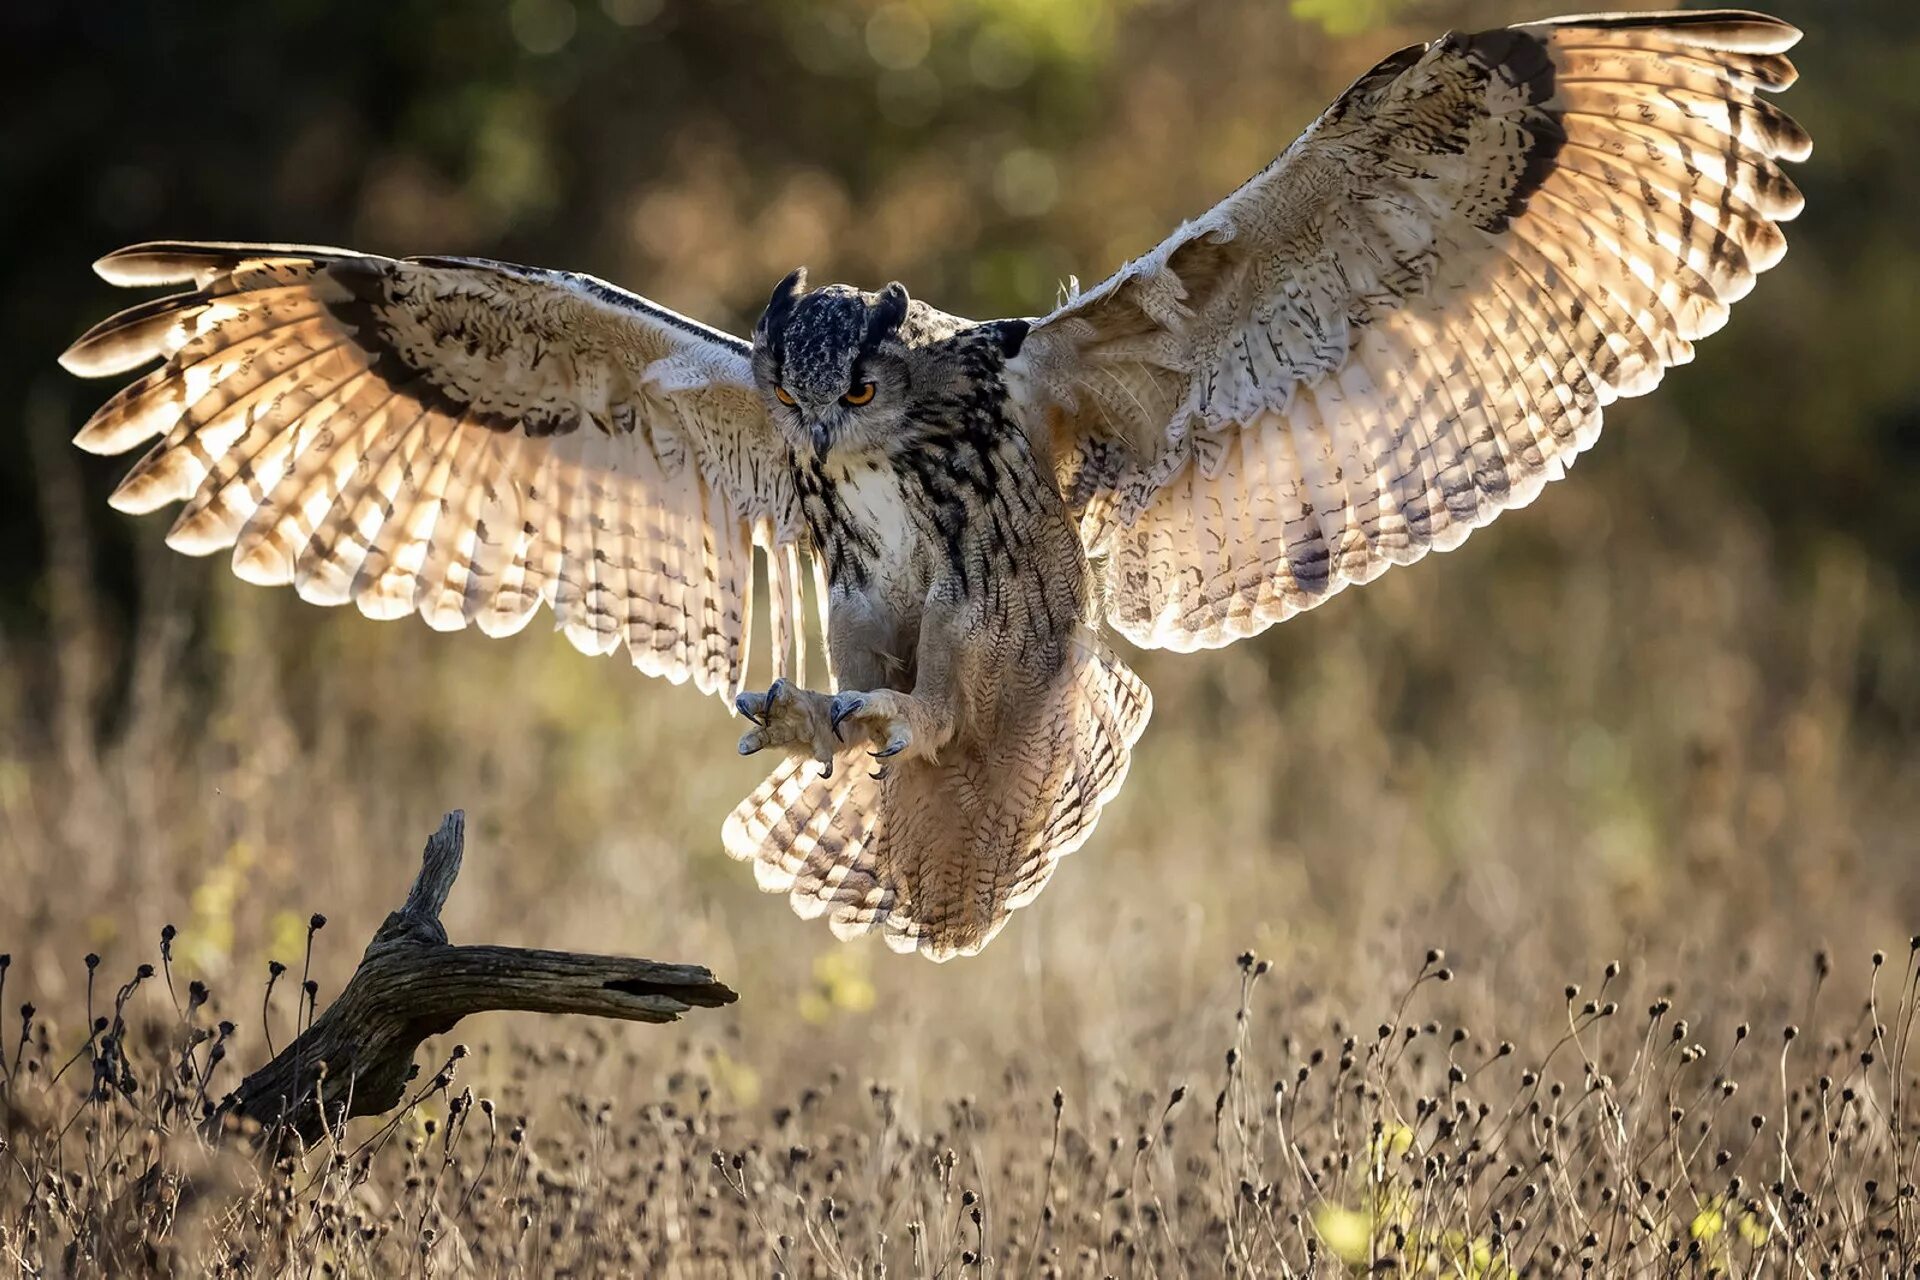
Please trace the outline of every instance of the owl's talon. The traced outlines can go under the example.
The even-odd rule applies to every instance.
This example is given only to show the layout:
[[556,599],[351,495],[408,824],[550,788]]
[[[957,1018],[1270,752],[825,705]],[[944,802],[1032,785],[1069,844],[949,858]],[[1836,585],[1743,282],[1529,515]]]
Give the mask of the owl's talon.
[[871,771],[871,779],[884,781],[889,775],[889,766],[883,765]]
[[783,677],[774,680],[764,694],[756,694],[744,691],[736,697],[734,705],[739,713],[757,725],[767,727],[779,705],[792,697],[794,689],[790,682]]
[[916,731],[913,718],[915,704],[911,696],[889,689],[876,689],[865,691],[847,691],[834,696],[828,708],[828,722],[835,734],[844,737],[846,723],[852,720],[857,731],[853,740],[865,740],[870,755],[876,759],[888,759],[916,746]]
[[841,731],[841,725],[844,720],[860,711],[866,705],[867,699],[862,693],[842,693],[834,697],[829,708],[829,724],[836,738],[844,740]]
[[737,749],[741,755],[751,755],[768,748],[784,748],[793,754],[807,756],[827,766],[825,776],[831,776],[830,762],[834,752],[834,745],[827,732],[828,695],[799,688],[784,677],[773,681],[764,694],[743,692],[735,700],[735,708],[757,727],[742,734]]

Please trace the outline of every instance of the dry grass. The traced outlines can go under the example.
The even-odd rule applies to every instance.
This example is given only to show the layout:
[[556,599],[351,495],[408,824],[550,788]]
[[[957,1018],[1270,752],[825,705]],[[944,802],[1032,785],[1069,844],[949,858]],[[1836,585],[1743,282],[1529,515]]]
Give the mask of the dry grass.
[[[829,939],[719,854],[718,819],[755,778],[715,707],[534,634],[504,644],[321,613],[155,551],[126,617],[104,604],[61,517],[61,452],[43,454],[55,572],[40,607],[62,641],[0,637],[0,949],[7,949],[0,1259],[30,1274],[302,1274],[1277,1275],[1394,1266],[1418,1274],[1912,1274],[1919,1254],[1912,930],[1920,920],[1920,650],[1903,586],[1846,546],[1770,547],[1754,514],[1713,496],[1656,403],[1623,411],[1615,443],[1541,504],[1452,555],[1395,575],[1255,643],[1201,658],[1142,658],[1159,706],[1127,790],[1094,839],[981,958],[943,967]],[[710,964],[743,998],[668,1029],[483,1018],[425,1052],[417,1104],[274,1169],[204,1147],[194,1117],[294,1029],[313,910],[312,976],[323,1004],[401,889],[444,808],[471,816],[469,865],[445,917],[456,938],[625,952]],[[290,966],[262,1010],[270,959]]]
[[[1306,1010],[1315,1035],[1275,1034],[1269,962],[1242,955],[1227,1035],[1194,1065],[1195,1079],[1155,1093],[1119,1075],[1085,1099],[1039,1083],[1029,1054],[1015,1054],[989,1096],[958,1096],[920,1119],[904,1114],[899,1088],[827,1067],[762,1110],[726,1099],[715,1047],[682,1040],[646,1056],[596,1028],[546,1046],[509,1041],[474,1065],[457,1045],[400,1114],[263,1170],[194,1138],[234,1030],[188,996],[177,1021],[128,1032],[123,987],[81,1051],[63,1059],[45,1023],[25,1025],[9,1072],[5,1250],[29,1274],[165,1269],[243,1274],[502,1274],[1289,1275],[1348,1269],[1455,1275],[1558,1274],[1577,1265],[1610,1274],[1911,1274],[1916,1237],[1912,1058],[1918,937],[1908,958],[1871,957],[1868,1001],[1820,1000],[1825,954],[1808,995],[1809,1031],[1787,1022],[1696,1029],[1669,995],[1623,1009],[1624,970],[1609,963],[1587,995],[1571,983],[1555,1016],[1529,1026],[1525,1044],[1481,1039],[1465,1023],[1425,1017],[1457,980],[1434,950],[1378,1026],[1345,1032],[1338,1012],[1316,1001]],[[651,1067],[664,1073],[643,1098],[618,1096],[616,1081]],[[477,1096],[466,1077],[492,1078],[497,1096]]]

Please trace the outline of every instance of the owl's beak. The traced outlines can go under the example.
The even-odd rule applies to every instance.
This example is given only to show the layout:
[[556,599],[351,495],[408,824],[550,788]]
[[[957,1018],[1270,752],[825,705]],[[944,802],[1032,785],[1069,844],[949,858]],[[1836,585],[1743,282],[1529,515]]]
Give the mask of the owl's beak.
[[824,461],[829,447],[829,433],[826,426],[822,423],[815,423],[811,429],[811,439],[814,455],[816,461]]

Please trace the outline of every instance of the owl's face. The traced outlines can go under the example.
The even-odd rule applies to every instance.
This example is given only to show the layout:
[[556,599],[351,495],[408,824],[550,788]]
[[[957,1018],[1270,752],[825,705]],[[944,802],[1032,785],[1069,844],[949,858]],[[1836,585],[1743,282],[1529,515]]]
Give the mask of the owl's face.
[[911,409],[935,396],[955,376],[955,362],[946,342],[970,324],[910,298],[904,286],[895,283],[874,294],[836,283],[808,292],[803,268],[788,276],[775,291],[754,332],[752,367],[772,418],[798,456],[824,461],[829,455],[848,458],[881,452],[910,429]]

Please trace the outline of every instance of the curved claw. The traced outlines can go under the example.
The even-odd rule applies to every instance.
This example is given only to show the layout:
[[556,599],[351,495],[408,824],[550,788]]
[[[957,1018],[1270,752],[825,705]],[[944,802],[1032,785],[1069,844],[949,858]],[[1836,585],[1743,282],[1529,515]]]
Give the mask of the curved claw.
[[869,753],[877,759],[885,759],[898,754],[908,745],[908,738],[904,735],[898,735],[891,739],[885,749]]
[[865,705],[866,699],[858,694],[842,694],[835,697],[830,704],[829,713],[829,725],[837,739],[843,740],[840,727],[844,720],[857,712]]
[[890,769],[888,765],[883,765],[871,771],[871,779],[884,781],[889,775]]
[[734,701],[735,709],[743,716],[761,727],[767,727],[775,707],[788,692],[791,684],[784,678],[778,678],[772,682],[764,694],[741,692]]
[[822,766],[821,778],[824,780],[831,779],[834,773],[834,761],[829,758],[821,762]]

